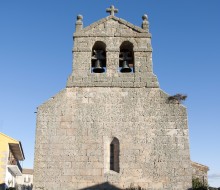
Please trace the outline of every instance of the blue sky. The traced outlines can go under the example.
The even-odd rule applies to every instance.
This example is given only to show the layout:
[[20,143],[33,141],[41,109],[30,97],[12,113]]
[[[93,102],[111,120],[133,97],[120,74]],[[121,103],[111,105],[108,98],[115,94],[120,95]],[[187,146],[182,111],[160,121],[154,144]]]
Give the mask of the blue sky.
[[108,15],[104,10],[113,3],[119,10],[118,16],[140,27],[142,21],[141,16],[146,13],[149,19],[152,36],[153,56],[154,72],[158,78],[162,89],[169,94],[184,93],[189,95],[185,103],[188,110],[188,119],[190,138],[191,159],[195,161],[209,166],[209,185],[220,186],[220,152],[219,148],[220,122],[220,73],[220,0],[214,0],[135,0],[65,0],[22,0],[18,1],[10,0],[0,0],[0,127],[0,131],[21,141],[27,158],[23,163],[24,167],[33,167],[36,118],[35,112],[37,107],[66,86],[67,77],[71,73],[72,59],[72,48],[73,44],[72,37],[75,28],[76,14],[83,14],[84,27]]

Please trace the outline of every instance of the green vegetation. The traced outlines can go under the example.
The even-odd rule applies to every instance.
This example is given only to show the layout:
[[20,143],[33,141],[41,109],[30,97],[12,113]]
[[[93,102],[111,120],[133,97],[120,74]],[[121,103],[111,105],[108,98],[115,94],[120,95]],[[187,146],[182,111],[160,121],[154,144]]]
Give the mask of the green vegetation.
[[201,182],[199,178],[193,178],[192,181],[192,189],[195,190],[208,190],[208,185],[205,183]]

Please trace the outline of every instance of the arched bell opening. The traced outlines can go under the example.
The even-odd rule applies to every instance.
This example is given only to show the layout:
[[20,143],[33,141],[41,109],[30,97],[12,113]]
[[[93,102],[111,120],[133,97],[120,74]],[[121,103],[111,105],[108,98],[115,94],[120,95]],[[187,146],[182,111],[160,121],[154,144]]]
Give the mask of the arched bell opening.
[[110,170],[114,171],[119,173],[120,168],[119,165],[119,158],[120,146],[119,141],[115,136],[110,144]]
[[94,73],[102,73],[106,72],[106,45],[105,43],[101,41],[96,41],[92,49],[92,53],[91,66],[91,72]]
[[122,73],[127,73],[134,72],[134,59],[133,44],[131,42],[127,41],[126,41],[122,43],[120,47],[119,60],[119,71]]

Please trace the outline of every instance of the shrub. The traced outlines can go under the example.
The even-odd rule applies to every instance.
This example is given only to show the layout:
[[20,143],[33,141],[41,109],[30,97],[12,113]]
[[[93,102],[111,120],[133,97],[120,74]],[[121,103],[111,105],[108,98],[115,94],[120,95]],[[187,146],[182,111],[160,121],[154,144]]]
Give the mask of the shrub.
[[193,178],[192,181],[192,189],[195,190],[208,190],[208,185],[205,183],[201,182],[199,178]]

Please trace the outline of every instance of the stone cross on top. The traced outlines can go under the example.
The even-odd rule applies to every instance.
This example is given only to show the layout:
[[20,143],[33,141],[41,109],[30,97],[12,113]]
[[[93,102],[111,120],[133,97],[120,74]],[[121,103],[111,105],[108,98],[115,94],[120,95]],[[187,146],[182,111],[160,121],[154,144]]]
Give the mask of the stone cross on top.
[[118,13],[118,9],[116,9],[112,4],[109,9],[108,7],[106,10],[106,12],[110,13],[111,16],[114,16],[114,13]]

